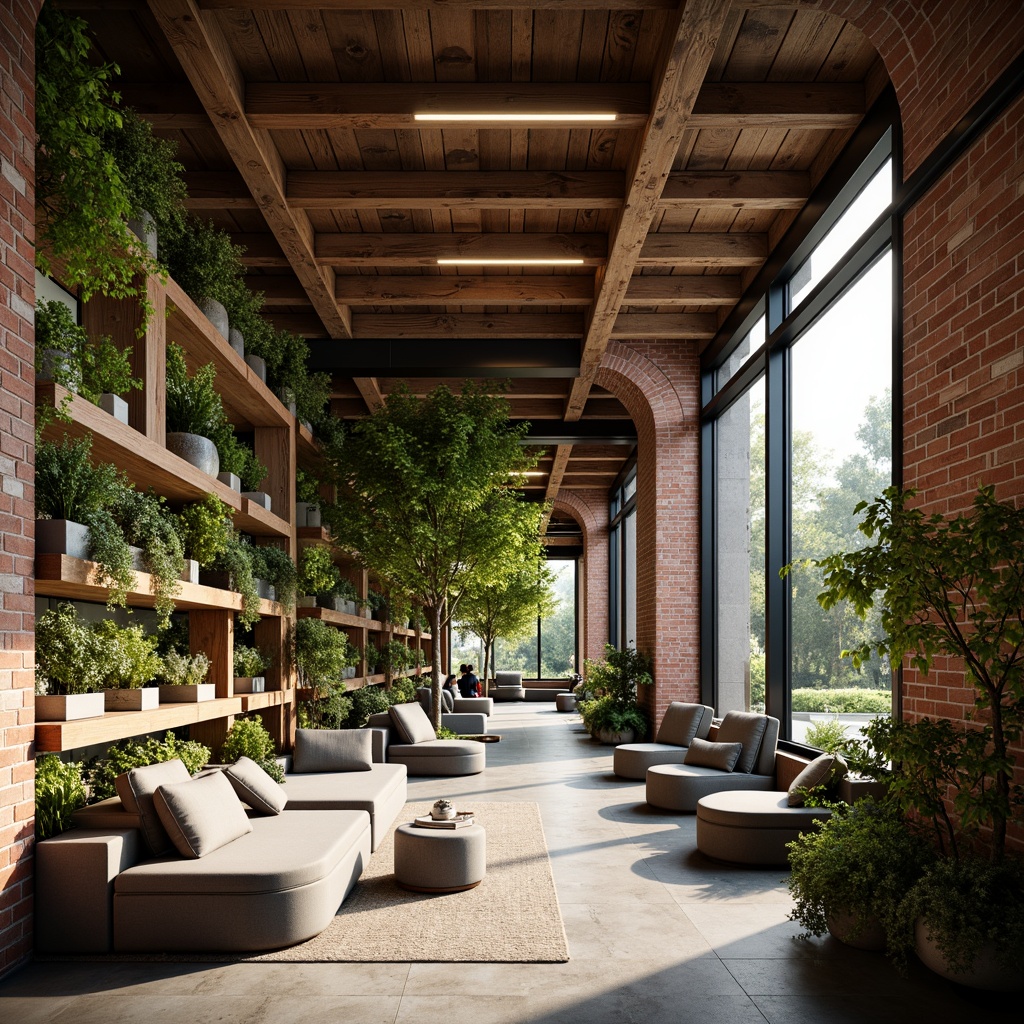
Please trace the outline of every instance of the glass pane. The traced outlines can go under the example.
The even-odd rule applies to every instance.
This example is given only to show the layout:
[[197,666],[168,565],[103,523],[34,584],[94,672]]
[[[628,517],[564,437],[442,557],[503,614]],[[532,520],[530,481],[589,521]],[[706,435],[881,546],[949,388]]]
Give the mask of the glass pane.
[[576,560],[548,560],[548,567],[557,574],[554,588],[557,604],[555,612],[541,620],[541,650],[542,656],[541,677],[545,679],[557,679],[566,677],[575,670],[576,656]]
[[623,626],[623,639],[626,646],[636,646],[636,515],[635,509],[627,515],[624,523],[625,535],[623,566],[624,591],[623,596],[624,609]]
[[627,502],[636,492],[636,476],[635,472],[625,483],[623,487],[623,503]]
[[766,317],[762,316],[742,339],[727,361],[716,371],[715,384],[715,392],[719,391],[743,365],[752,353],[764,345]]
[[716,422],[716,565],[718,589],[717,626],[717,713],[721,715],[730,710],[765,710],[765,441],[764,382],[763,378],[740,399],[733,403]]
[[789,284],[790,310],[794,310],[840,260],[871,224],[892,202],[892,175],[890,159],[873,177],[828,233],[816,247],[812,254],[795,272]]
[[[792,445],[791,449],[792,559],[815,558],[863,546],[868,540],[857,529],[853,510],[860,500],[871,500],[890,484],[892,451],[891,426],[891,254],[887,253],[807,331],[792,348]],[[791,575],[791,619],[792,739],[820,745],[827,729],[844,728],[848,737],[857,736],[862,718],[847,711],[854,699],[874,701],[879,710],[889,707],[891,685],[890,666],[875,657],[858,672],[839,652],[879,632],[878,620],[862,622],[845,603],[825,612],[815,599],[821,588],[821,571],[803,568]]]
[[621,628],[621,604],[620,579],[621,545],[621,526],[615,526],[610,530],[609,537],[609,642],[618,648],[621,644],[620,632]]
[[522,671],[525,678],[538,678],[538,663],[537,658],[538,642],[535,630],[525,639],[517,642],[511,643],[500,637],[495,641],[495,667],[497,671]]

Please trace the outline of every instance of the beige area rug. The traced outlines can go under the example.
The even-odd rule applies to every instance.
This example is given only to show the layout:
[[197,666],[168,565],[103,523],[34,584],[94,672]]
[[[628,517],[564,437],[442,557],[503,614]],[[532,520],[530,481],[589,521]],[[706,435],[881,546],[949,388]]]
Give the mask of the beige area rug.
[[393,876],[394,828],[430,811],[430,803],[407,803],[329,926],[315,938],[298,945],[266,953],[194,953],[39,956],[46,960],[201,962],[563,962],[570,959],[539,810],[534,802],[477,802],[470,799],[459,801],[475,813],[477,823],[486,828],[487,874],[477,888],[450,894],[418,894],[398,888]]

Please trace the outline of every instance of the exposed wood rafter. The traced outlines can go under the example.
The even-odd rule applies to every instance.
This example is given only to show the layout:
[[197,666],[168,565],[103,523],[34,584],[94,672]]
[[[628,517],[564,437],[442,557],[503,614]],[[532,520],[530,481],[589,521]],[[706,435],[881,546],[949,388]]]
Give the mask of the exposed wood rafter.
[[540,531],[542,536],[546,533],[550,519],[552,510],[550,506],[558,495],[572,450],[572,445],[558,445],[556,448],[545,492],[544,500],[549,507],[543,514]]

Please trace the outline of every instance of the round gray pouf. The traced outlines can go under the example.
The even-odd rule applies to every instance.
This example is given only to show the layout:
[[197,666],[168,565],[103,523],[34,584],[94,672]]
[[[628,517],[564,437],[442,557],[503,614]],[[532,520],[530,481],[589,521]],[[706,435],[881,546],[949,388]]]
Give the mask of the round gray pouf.
[[482,826],[474,825],[453,829],[439,829],[420,827],[410,823],[396,828],[394,846],[394,870],[396,882],[403,888],[417,892],[444,893],[463,891],[479,885],[486,872],[486,833]]
[[575,696],[571,693],[560,693],[556,695],[556,710],[560,712],[571,712],[576,710],[576,701]]

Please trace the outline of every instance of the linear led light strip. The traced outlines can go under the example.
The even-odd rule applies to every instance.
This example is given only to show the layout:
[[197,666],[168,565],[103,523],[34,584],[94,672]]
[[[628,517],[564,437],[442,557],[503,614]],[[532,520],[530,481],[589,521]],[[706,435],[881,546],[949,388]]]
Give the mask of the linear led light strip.
[[577,266],[584,266],[584,260],[580,258],[519,258],[515,257],[497,258],[440,258],[436,260],[437,265],[452,265],[531,266],[548,266],[552,265]]
[[574,121],[611,122],[616,120],[617,115],[612,113],[573,112],[541,113],[518,112],[514,113],[465,113],[452,112],[448,113],[418,113],[413,115],[415,121],[460,122],[552,122]]

